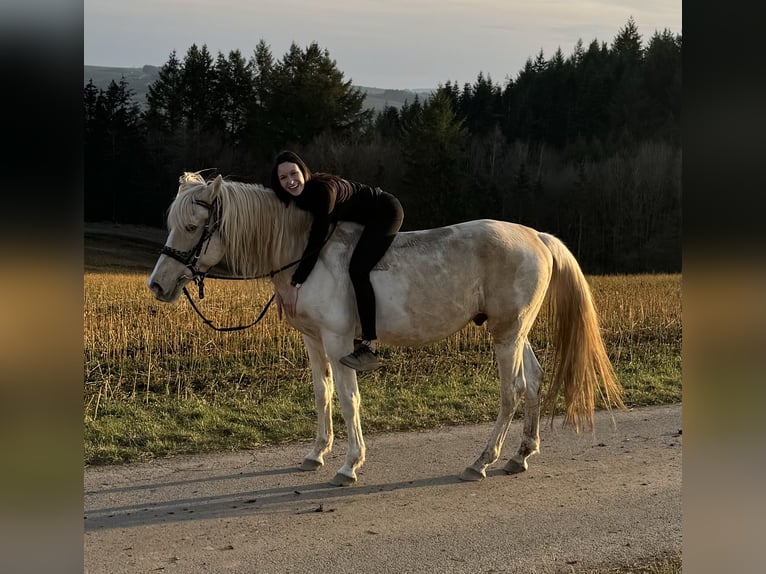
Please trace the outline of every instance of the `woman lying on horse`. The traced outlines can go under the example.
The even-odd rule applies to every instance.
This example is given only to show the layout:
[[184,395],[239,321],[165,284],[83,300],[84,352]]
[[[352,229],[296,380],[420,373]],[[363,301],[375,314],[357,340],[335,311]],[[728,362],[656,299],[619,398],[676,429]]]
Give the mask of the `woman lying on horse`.
[[378,368],[375,295],[369,276],[372,269],[385,253],[393,241],[403,221],[403,209],[396,197],[382,190],[325,173],[312,173],[303,160],[294,152],[284,151],[277,156],[271,177],[271,185],[278,198],[286,205],[291,203],[314,215],[307,245],[300,263],[293,274],[289,291],[280,301],[289,316],[294,316],[300,289],[315,265],[321,248],[327,236],[331,222],[350,221],[362,224],[364,229],[351,257],[349,270],[362,330],[362,341],[353,352],[341,358],[341,363],[358,371],[366,371]]

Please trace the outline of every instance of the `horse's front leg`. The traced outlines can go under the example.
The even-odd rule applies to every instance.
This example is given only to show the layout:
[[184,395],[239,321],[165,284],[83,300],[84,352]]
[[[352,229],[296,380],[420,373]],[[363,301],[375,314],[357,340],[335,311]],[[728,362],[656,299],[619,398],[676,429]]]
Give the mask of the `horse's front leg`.
[[335,386],[348,434],[348,447],[345,464],[338,471],[331,483],[338,486],[347,486],[356,482],[357,478],[356,471],[361,467],[365,460],[366,449],[361,426],[360,412],[361,398],[358,387],[356,371],[341,364],[339,358],[353,351],[353,337],[343,337],[335,335],[325,335],[324,343],[334,376]]
[[317,427],[315,443],[312,449],[305,458],[300,466],[301,470],[312,471],[317,470],[324,465],[324,455],[330,452],[333,442],[332,403],[333,385],[332,369],[326,355],[321,339],[304,335],[303,339],[307,350],[311,368],[317,415]]

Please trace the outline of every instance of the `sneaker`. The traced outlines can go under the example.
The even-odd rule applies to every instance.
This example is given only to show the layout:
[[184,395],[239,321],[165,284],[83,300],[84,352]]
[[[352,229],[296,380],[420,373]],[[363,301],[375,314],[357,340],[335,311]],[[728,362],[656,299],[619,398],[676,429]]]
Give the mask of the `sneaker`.
[[360,343],[352,353],[341,358],[340,362],[347,367],[352,368],[358,371],[369,371],[377,369],[382,365],[378,358],[378,354],[374,352],[364,343]]

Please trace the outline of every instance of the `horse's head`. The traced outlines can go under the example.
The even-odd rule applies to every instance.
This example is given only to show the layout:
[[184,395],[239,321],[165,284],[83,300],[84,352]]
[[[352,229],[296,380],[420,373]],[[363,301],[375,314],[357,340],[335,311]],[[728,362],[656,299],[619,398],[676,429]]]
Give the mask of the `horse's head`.
[[208,270],[223,259],[225,252],[219,229],[221,213],[220,195],[223,181],[220,175],[211,183],[206,183],[202,177],[197,174],[186,173],[181,177],[177,195],[168,212],[167,222],[169,233],[167,240],[153,271],[148,280],[148,286],[158,300],[165,302],[173,302],[178,298],[184,286],[197,277],[203,277]]

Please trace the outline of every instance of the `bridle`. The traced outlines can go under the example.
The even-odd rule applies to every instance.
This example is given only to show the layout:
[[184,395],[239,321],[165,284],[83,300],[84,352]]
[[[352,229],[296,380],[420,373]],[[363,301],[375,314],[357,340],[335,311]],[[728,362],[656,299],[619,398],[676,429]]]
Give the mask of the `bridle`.
[[[198,287],[199,299],[204,299],[204,281],[207,276],[214,279],[239,280],[251,280],[267,278],[272,278],[279,273],[299,264],[307,255],[300,258],[277,269],[261,275],[247,277],[225,276],[216,275],[200,271],[196,266],[200,256],[204,253],[213,234],[220,228],[221,220],[221,206],[217,199],[212,203],[196,199],[192,202],[207,209],[211,215],[205,223],[202,235],[196,245],[188,251],[183,251],[164,245],[160,252],[185,265],[192,272],[192,279]],[[256,319],[249,324],[232,327],[218,327],[201,312],[190,295],[185,285],[182,290],[192,307],[206,325],[219,332],[229,332],[247,329],[261,321],[276,297],[276,293],[274,293]],[[322,248],[332,235],[337,225],[335,221],[327,236],[318,250]]]
[[[202,254],[206,251],[208,243],[215,232],[220,228],[221,218],[221,206],[217,199],[212,204],[202,200],[194,199],[193,204],[206,208],[210,214],[204,226],[202,235],[195,246],[186,252],[164,245],[160,252],[185,265],[192,272],[192,279],[198,287],[200,300],[204,298],[204,281],[206,277],[233,279],[255,279],[260,277],[247,278],[243,277],[218,277],[199,270],[197,264]],[[265,315],[274,299],[274,294],[270,299],[255,321],[247,325],[241,325],[234,327],[218,327],[201,312],[190,295],[185,285],[182,290],[192,307],[206,325],[217,331],[228,332],[246,329],[258,323]]]
[[216,200],[212,204],[202,200],[194,199],[193,204],[201,206],[207,209],[211,215],[206,221],[201,237],[195,246],[191,249],[187,251],[180,251],[165,244],[159,253],[168,256],[186,266],[192,272],[192,278],[199,288],[200,299],[204,298],[204,278],[208,275],[207,272],[201,272],[196,266],[200,257],[206,248],[208,243],[212,236],[220,227],[221,212],[220,203]]

